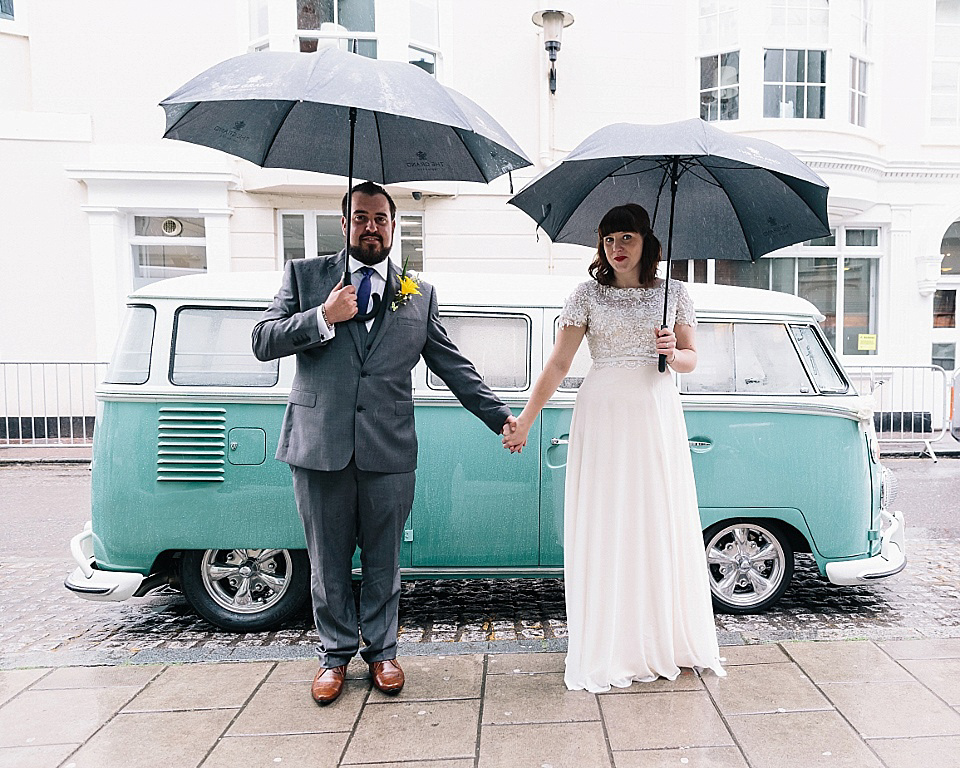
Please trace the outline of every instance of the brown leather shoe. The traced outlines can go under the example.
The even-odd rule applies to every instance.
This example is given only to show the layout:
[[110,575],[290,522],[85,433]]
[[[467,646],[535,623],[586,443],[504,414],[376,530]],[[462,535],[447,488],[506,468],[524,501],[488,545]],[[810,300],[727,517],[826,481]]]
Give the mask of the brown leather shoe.
[[343,688],[347,668],[346,664],[331,668],[320,668],[314,679],[311,689],[312,698],[319,704],[327,704],[333,702],[340,694]]
[[369,666],[374,685],[381,691],[388,694],[398,694],[403,687],[405,680],[404,674],[396,659],[372,662]]

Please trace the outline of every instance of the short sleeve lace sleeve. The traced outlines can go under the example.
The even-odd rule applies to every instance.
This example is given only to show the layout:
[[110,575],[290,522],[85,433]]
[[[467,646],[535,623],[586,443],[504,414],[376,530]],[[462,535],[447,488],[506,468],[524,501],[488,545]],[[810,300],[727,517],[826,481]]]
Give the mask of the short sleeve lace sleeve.
[[587,327],[589,319],[589,290],[591,286],[590,282],[580,283],[566,300],[558,321],[559,328],[567,326]]
[[685,285],[682,281],[671,282],[671,285],[678,285],[677,296],[676,323],[694,327],[697,325],[696,315],[694,305]]

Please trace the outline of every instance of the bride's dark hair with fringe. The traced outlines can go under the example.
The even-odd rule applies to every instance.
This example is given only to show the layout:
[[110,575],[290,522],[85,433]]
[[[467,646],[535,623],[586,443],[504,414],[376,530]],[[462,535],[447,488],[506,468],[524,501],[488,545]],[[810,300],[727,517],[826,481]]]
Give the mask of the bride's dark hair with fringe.
[[606,257],[603,240],[608,235],[615,232],[635,232],[642,236],[643,242],[640,264],[639,279],[641,285],[649,285],[655,280],[657,267],[661,256],[661,243],[653,233],[648,212],[641,206],[633,202],[610,209],[602,218],[598,227],[598,241],[597,252],[594,260],[588,269],[589,274],[600,284],[606,286],[613,285],[615,281],[615,272]]

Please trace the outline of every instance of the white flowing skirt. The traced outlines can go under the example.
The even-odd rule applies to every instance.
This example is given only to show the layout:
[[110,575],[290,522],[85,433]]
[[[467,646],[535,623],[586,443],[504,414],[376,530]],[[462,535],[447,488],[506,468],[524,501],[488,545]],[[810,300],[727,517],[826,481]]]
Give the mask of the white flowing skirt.
[[615,367],[591,368],[579,390],[570,428],[565,496],[564,547],[565,593],[569,636],[565,680],[568,689],[600,692],[662,677],[675,680],[682,667],[709,668],[725,676],[720,662],[691,459],[679,396],[671,375],[658,373],[656,364],[633,368]]

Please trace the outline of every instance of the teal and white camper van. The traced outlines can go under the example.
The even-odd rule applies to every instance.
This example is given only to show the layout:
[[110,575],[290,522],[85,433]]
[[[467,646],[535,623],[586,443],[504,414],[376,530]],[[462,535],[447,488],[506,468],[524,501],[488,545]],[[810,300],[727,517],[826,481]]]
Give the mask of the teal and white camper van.
[[[200,615],[219,627],[242,631],[262,630],[282,623],[308,601],[308,565],[288,467],[272,458],[295,366],[294,358],[262,363],[250,351],[250,331],[281,282],[279,272],[186,276],[154,283],[132,294],[113,361],[99,390],[93,465],[92,522],[71,541],[77,566],[65,585],[81,597],[104,601],[127,600],[168,584],[181,590]],[[885,484],[869,405],[858,396],[818,327],[819,311],[804,299],[770,291],[690,284],[699,319],[697,371],[679,377],[697,485],[709,577],[717,609],[745,614],[764,610],[781,598],[792,577],[795,552],[810,552],[822,574],[835,584],[863,584],[897,573],[905,564],[902,515],[886,509]],[[567,379],[543,412],[523,454],[510,455],[423,364],[414,371],[415,413],[420,445],[417,491],[400,558],[404,578],[562,577],[563,493],[567,432],[577,388],[590,365],[585,343]],[[488,275],[436,274],[423,277],[436,286],[445,328],[498,395],[519,413],[553,344],[561,305],[579,279],[559,277],[497,280]]]

